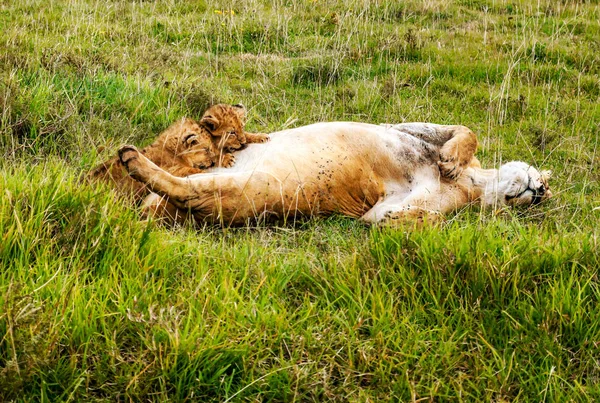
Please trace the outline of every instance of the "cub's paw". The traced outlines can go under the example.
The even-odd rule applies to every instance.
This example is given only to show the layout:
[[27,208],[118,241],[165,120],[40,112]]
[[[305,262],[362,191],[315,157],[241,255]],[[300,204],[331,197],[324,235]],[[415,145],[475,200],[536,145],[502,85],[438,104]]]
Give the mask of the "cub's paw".
[[270,141],[270,138],[268,134],[258,133],[246,133],[246,138],[248,143],[264,143]]
[[233,154],[227,153],[222,156],[219,166],[222,167],[227,168],[232,167],[235,163],[235,157]]
[[258,139],[257,142],[258,143],[265,143],[269,141],[270,141],[270,139],[269,135],[265,134],[257,134]]

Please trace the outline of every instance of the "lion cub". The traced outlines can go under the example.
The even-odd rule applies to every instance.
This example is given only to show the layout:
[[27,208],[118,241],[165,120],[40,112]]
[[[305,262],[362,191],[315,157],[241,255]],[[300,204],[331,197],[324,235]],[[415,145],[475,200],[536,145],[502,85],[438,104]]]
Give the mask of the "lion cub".
[[220,151],[216,162],[217,166],[226,167],[232,166],[235,162],[235,158],[232,152],[241,148],[248,143],[263,143],[269,140],[268,135],[259,133],[249,133],[244,131],[244,127],[246,120],[246,110],[244,106],[240,104],[233,105],[223,104],[218,104],[209,108],[204,114],[200,122],[208,129],[212,136],[216,138],[216,148]]
[[[233,165],[236,159],[231,152],[241,148],[248,142],[264,142],[269,140],[267,135],[261,134],[245,133],[243,129],[245,121],[246,111],[242,105],[217,104],[207,109],[200,121],[184,118],[174,123],[159,135],[155,142],[141,150],[143,154],[161,168],[175,176],[183,177],[199,173],[215,165],[222,167],[229,167]],[[114,157],[93,169],[89,174],[90,178],[103,180],[114,184],[118,190],[138,198],[145,196],[149,193],[145,186],[131,178],[122,165],[118,157]]]
[[[213,165],[216,158],[217,152],[212,136],[195,121],[188,118],[184,118],[174,123],[161,133],[153,143],[140,151],[156,164],[173,175],[182,177],[202,172]],[[107,160],[88,173],[90,178],[108,182],[116,186],[117,190],[138,198],[142,197],[149,193],[145,186],[130,177],[117,156]]]

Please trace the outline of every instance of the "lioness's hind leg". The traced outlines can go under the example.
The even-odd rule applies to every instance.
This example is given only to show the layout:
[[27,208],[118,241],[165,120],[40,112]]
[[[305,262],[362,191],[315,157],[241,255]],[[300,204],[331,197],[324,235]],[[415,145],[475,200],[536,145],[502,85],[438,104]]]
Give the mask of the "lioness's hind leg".
[[152,218],[163,224],[171,226],[176,224],[185,225],[189,223],[193,223],[193,218],[189,210],[181,209],[172,204],[167,197],[159,195],[155,193],[152,193],[145,198],[141,207],[143,218]]
[[122,163],[129,173],[130,176],[139,181],[148,185],[155,192],[165,195],[170,198],[180,200],[188,200],[193,191],[190,189],[189,182],[184,178],[175,177],[156,165],[141,153],[133,146],[127,145],[120,148],[118,152],[119,157]]
[[125,145],[118,150],[118,155],[121,162],[131,177],[143,183],[147,183],[149,178],[148,171],[153,171],[152,166],[161,170],[143,155],[135,146],[129,145]]

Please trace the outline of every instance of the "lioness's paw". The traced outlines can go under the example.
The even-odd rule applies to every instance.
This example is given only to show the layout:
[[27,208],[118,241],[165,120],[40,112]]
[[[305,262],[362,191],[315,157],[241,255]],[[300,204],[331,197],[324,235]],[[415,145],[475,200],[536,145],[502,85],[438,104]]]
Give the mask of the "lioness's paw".
[[434,211],[415,208],[408,208],[403,210],[390,212],[386,213],[381,223],[383,226],[396,226],[420,228],[427,224],[431,226],[444,221],[444,217],[441,213]]
[[139,152],[135,146],[131,145],[126,145],[121,147],[118,151],[118,155],[121,162],[126,166],[130,162],[138,158],[139,154]]
[[235,156],[232,154],[231,154],[228,153],[223,155],[221,161],[220,160],[220,165],[221,167],[228,168],[234,165],[235,163]]
[[440,161],[437,162],[442,176],[450,179],[455,180],[460,176],[472,157],[472,153],[468,153],[466,149],[462,154],[460,148],[455,144],[447,143],[440,151]]
[[475,134],[466,128],[469,132],[464,132],[458,137],[456,137],[446,142],[440,150],[440,160],[438,163],[439,168],[442,176],[450,179],[455,180],[461,175],[463,171],[473,160],[475,152],[477,148],[477,142]]
[[458,162],[453,159],[448,160],[444,160],[438,161],[438,165],[440,172],[442,176],[450,179],[455,180],[460,176],[464,169]]

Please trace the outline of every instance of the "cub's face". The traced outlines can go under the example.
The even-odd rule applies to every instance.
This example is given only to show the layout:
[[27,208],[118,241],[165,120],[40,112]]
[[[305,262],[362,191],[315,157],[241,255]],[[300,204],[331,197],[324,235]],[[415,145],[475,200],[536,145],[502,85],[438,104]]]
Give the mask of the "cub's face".
[[223,150],[229,152],[242,148],[246,142],[246,138],[244,132],[244,127],[246,115],[246,111],[243,105],[239,105],[217,104],[212,106],[205,111],[200,123],[214,138],[215,145],[218,150]]
[[517,161],[513,161],[501,166],[499,172],[499,177],[498,190],[503,193],[503,202],[508,205],[519,206],[527,206],[538,203],[552,196],[548,183],[550,175],[550,171],[539,171],[533,167],[523,162]]
[[203,130],[199,123],[190,119],[186,119],[181,125],[178,141],[177,153],[179,157],[185,160],[188,165],[200,169],[205,169],[211,167],[215,162],[217,151],[210,134]]

